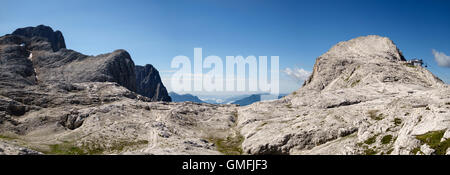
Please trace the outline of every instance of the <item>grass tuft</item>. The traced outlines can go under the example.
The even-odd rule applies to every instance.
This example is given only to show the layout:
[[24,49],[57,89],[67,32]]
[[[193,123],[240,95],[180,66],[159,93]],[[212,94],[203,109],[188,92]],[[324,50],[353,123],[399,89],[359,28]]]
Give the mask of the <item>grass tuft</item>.
[[420,151],[420,147],[415,147],[417,148],[415,148],[410,152],[414,155],[415,155]]
[[361,80],[358,80],[354,81],[351,85],[351,87],[355,87],[360,81]]
[[214,143],[218,151],[226,155],[242,155],[243,153],[242,147],[241,147],[243,140],[244,142],[244,137],[237,132],[235,136],[229,136],[226,138],[225,139],[221,138],[209,138],[208,140],[213,143]]
[[365,151],[364,149],[364,154],[367,155],[375,155],[379,152],[378,151],[371,149],[366,149]]
[[403,121],[399,118],[395,118],[394,120],[394,124],[397,126],[399,126],[402,122]]
[[392,135],[388,135],[384,136],[381,140],[381,143],[384,144],[389,144],[391,141],[393,137]]
[[87,145],[83,144],[82,146],[77,146],[74,142],[70,142],[66,141],[60,144],[55,144],[49,145],[49,150],[46,150],[40,151],[46,154],[55,155],[97,155],[102,154],[107,151],[122,152],[127,147],[148,144],[148,140],[139,140],[137,141],[122,141],[116,142],[109,147],[105,147],[104,145],[98,144]]
[[441,141],[442,138],[445,132],[445,130],[442,130],[438,131],[433,131],[426,133],[425,134],[416,136],[416,138],[422,142],[422,143],[426,144],[436,151],[435,153],[439,155],[445,155],[447,150],[450,146],[450,139],[447,139],[442,142]]
[[377,135],[374,136],[369,138],[365,141],[364,142],[365,144],[370,145],[376,142]]
[[7,140],[9,141],[17,139],[17,137],[10,136],[4,135],[0,135],[0,139]]

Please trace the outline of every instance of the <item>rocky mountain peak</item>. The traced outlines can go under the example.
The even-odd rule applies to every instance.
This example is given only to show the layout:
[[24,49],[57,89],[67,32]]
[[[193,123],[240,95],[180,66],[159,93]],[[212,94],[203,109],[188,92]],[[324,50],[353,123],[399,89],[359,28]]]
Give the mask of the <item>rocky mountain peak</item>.
[[135,66],[136,82],[137,93],[152,99],[154,101],[166,101],[170,102],[171,98],[161,80],[158,70],[155,68],[150,64],[146,64],[145,66]]
[[363,60],[367,58],[374,59],[384,59],[398,61],[406,61],[404,57],[393,41],[388,38],[375,35],[370,35],[368,36],[364,36],[356,38],[346,41],[340,42],[334,46],[326,53],[323,56],[333,57],[338,58],[346,57],[347,58],[353,58]]
[[38,25],[40,26],[32,27],[28,27],[16,29],[12,34],[13,35],[24,36],[22,37],[32,38],[36,37],[43,38],[47,40],[51,43],[51,47],[53,51],[57,51],[61,49],[62,48],[66,48],[65,41],[63,35],[60,31],[54,31],[51,27],[43,25]]
[[393,83],[412,84],[426,87],[442,85],[442,81],[436,77],[430,72],[423,67],[410,65],[406,61],[404,57],[393,41],[385,37],[370,35],[356,38],[348,41],[343,41],[332,47],[329,51],[317,58],[312,74],[309,79],[305,81],[304,88],[312,90],[332,90],[357,87],[367,85],[379,83]]

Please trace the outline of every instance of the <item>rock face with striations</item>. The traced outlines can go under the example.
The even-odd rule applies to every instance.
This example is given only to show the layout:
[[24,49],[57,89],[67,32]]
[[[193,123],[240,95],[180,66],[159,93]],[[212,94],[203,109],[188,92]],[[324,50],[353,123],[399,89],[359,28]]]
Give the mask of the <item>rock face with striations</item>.
[[[145,97],[130,91],[130,83],[139,91],[148,87],[161,90],[163,86],[148,82],[153,79],[160,79],[152,66],[143,67],[137,66],[136,70],[126,66],[128,54],[122,51],[95,57],[89,57],[63,48],[56,52],[32,50],[32,61],[27,59],[29,48],[19,46],[23,38],[15,35],[0,37],[0,66],[2,70],[0,80],[0,154],[207,154],[414,154],[450,154],[450,88],[424,68],[407,64],[397,46],[388,38],[377,36],[367,36],[340,43],[318,58],[311,76],[299,90],[279,100],[255,103],[247,106],[200,104],[189,102],[178,103],[166,102],[151,102],[156,98],[163,99],[161,95]],[[135,82],[74,82],[80,79],[89,80],[92,75],[97,73],[94,68],[100,68],[102,75],[111,75],[115,81],[121,79],[98,64],[108,62],[110,68],[125,70],[132,69],[138,77]],[[86,65],[90,74],[73,75],[67,71],[79,69]]]
[[136,92],[142,95],[152,99],[154,101],[163,101],[170,102],[171,98],[162,82],[158,71],[152,65],[148,64],[144,66],[137,66],[135,67],[136,77],[136,84],[137,90]]

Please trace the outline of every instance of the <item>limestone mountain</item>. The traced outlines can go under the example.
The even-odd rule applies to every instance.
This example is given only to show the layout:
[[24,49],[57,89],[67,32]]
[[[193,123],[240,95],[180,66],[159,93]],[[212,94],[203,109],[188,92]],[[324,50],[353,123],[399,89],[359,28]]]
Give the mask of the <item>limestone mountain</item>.
[[430,72],[425,69],[405,69],[406,61],[403,55],[394,43],[389,39],[385,37],[373,36],[366,36],[353,39],[349,41],[339,43],[317,59],[311,76],[304,84],[305,88],[313,90],[333,90],[362,85],[372,84],[381,82],[386,83],[395,83],[420,85],[426,87],[436,86],[443,84],[441,80],[437,78]]
[[[339,43],[317,59],[312,75],[299,90],[278,101],[258,103],[239,109],[240,118],[238,124],[245,139],[242,145],[244,152],[251,154],[445,154],[449,145],[450,93],[449,87],[423,67],[408,65],[398,48],[389,38],[377,36],[366,36]],[[420,138],[435,137],[439,139],[435,144]]]

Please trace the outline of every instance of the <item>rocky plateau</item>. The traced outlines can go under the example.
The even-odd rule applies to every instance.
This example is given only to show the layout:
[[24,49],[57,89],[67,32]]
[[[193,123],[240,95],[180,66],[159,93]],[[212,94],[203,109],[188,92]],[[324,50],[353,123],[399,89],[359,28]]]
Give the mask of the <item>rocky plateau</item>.
[[247,106],[231,105],[218,105],[188,102],[172,102],[160,79],[158,71],[151,65],[136,66],[128,53],[123,50],[96,56],[88,56],[66,48],[62,33],[45,26],[21,28],[11,34],[0,37],[0,154],[152,154],[253,154],[289,154],[398,155],[413,155],[450,154],[450,88],[425,68],[408,64],[397,46],[389,38],[377,36],[364,36],[339,43],[317,59],[311,76],[299,90],[278,100],[259,102]]

